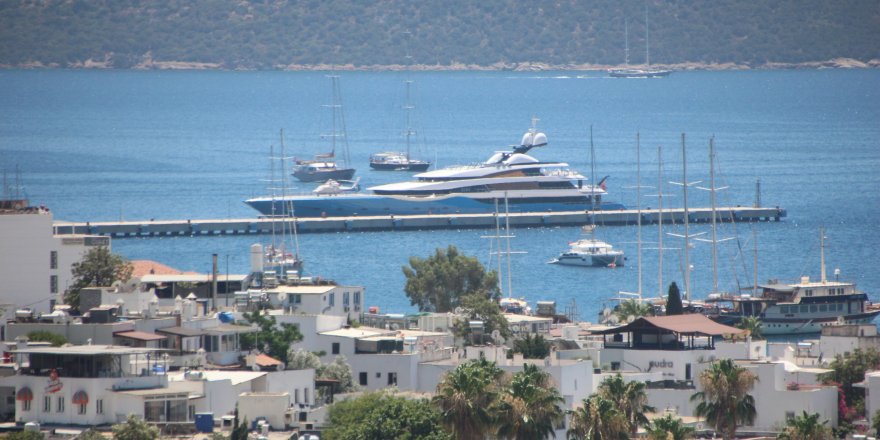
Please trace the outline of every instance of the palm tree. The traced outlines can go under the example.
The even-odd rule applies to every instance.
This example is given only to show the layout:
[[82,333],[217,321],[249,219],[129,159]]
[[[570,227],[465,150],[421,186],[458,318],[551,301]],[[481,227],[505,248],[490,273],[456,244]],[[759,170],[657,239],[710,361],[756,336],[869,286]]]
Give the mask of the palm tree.
[[497,437],[507,439],[543,439],[549,436],[555,437],[555,427],[565,416],[560,406],[564,401],[553,384],[549,374],[542,371],[535,365],[526,364],[523,371],[514,375],[494,409],[497,423]]
[[620,302],[615,308],[614,313],[620,322],[627,322],[631,317],[635,319],[645,316],[653,316],[653,309],[651,305],[635,299],[631,299]]
[[616,407],[621,411],[629,426],[629,430],[630,434],[635,435],[639,426],[644,426],[648,424],[648,420],[644,413],[657,410],[648,404],[648,400],[646,390],[646,383],[638,381],[632,381],[626,382],[620,374],[617,375],[606,378],[600,385],[598,391],[599,395],[615,403]]
[[440,411],[442,424],[458,439],[466,439],[483,440],[492,430],[494,424],[490,409],[498,399],[500,381],[504,373],[495,363],[481,359],[463,363],[453,370],[447,373],[438,385],[433,401]]
[[616,406],[614,402],[594,393],[588,399],[584,399],[582,406],[569,412],[570,420],[567,436],[567,440],[620,440],[629,439],[628,424],[624,415]]
[[786,421],[786,428],[778,435],[777,439],[796,440],[823,440],[831,438],[831,430],[823,425],[827,424],[827,419],[819,424],[819,413],[808,414],[805,410],[803,414]]
[[744,368],[737,365],[730,359],[723,359],[713,363],[710,368],[700,373],[699,382],[702,390],[691,396],[691,402],[699,402],[696,407],[695,414],[699,417],[704,417],[725,440],[734,439],[737,428],[740,424],[752,424],[756,416],[755,400],[749,393],[758,379],[753,373]]
[[747,330],[752,339],[759,340],[764,339],[763,337],[760,320],[754,316],[746,316],[741,318],[741,322],[735,325],[740,329]]
[[694,435],[695,429],[684,424],[681,418],[674,417],[668,413],[665,417],[654,419],[647,429],[649,440],[683,440],[692,439]]

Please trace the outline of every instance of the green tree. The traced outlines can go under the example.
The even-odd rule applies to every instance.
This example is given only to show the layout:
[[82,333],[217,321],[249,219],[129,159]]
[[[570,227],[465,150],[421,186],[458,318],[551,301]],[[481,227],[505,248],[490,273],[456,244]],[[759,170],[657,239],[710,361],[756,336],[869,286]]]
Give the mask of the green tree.
[[287,323],[277,324],[274,316],[264,314],[259,309],[249,313],[244,313],[244,318],[248,323],[257,327],[258,332],[242,334],[240,340],[242,346],[246,351],[255,348],[264,353],[287,364],[289,360],[290,345],[303,339],[298,329],[295,325]]
[[653,420],[647,429],[649,440],[685,440],[694,438],[695,429],[684,424],[681,418],[675,417],[668,413],[666,416]]
[[78,440],[107,440],[107,438],[100,432],[93,428],[89,428],[89,429],[83,432],[75,438]]
[[114,440],[156,440],[160,435],[158,428],[147,423],[136,415],[130,414],[124,423],[113,425],[112,430]]
[[463,297],[461,301],[461,307],[464,311],[460,319],[455,321],[453,331],[455,335],[469,342],[471,333],[469,322],[475,320],[483,321],[484,331],[484,335],[490,335],[497,329],[503,338],[509,338],[511,334],[509,328],[508,322],[496,301],[478,294],[474,294]]
[[79,311],[81,289],[88,287],[107,287],[118,281],[126,282],[130,279],[133,271],[133,265],[121,256],[114,254],[105,246],[99,246],[88,250],[79,262],[73,264],[71,270],[73,278],[72,285],[64,294],[64,300],[72,309]]
[[61,335],[44,330],[35,330],[37,331],[32,331],[27,334],[27,338],[31,341],[49,342],[53,347],[60,347],[68,342],[67,338]]
[[758,379],[752,372],[738,365],[731,359],[723,359],[713,363],[710,368],[700,373],[699,382],[702,390],[691,396],[691,401],[696,402],[695,415],[699,417],[705,417],[706,421],[726,440],[734,439],[738,426],[742,424],[751,424],[756,416],[756,411],[754,399],[749,393]]
[[653,309],[651,305],[635,299],[631,299],[620,302],[613,312],[620,322],[628,322],[631,318],[635,319],[646,316],[653,316]]
[[313,369],[317,371],[321,368],[322,365],[319,357],[314,353],[300,349],[292,350],[288,355],[287,369],[292,370]]
[[[872,348],[864,350],[858,348],[846,355],[837,355],[828,367],[833,370],[820,376],[824,384],[838,384],[842,391],[846,403],[851,407],[863,407],[864,396],[864,389],[852,385],[864,380],[865,371],[880,369],[880,352]],[[846,414],[838,414],[842,419]]]
[[808,414],[805,410],[803,414],[787,420],[785,429],[777,437],[778,439],[793,440],[825,440],[831,438],[832,433],[830,428],[826,426],[827,420],[819,422],[819,413]]
[[493,431],[494,422],[490,408],[494,406],[498,399],[501,391],[500,380],[505,374],[495,363],[482,359],[464,362],[453,370],[446,373],[437,388],[433,401],[440,411],[440,421],[456,439],[469,440],[483,440]]
[[625,381],[620,373],[606,378],[600,385],[597,392],[600,396],[613,402],[617,408],[622,414],[627,422],[630,434],[635,435],[639,426],[645,426],[649,423],[645,413],[657,410],[648,404],[648,400],[645,383],[640,381]]
[[683,314],[683,306],[681,298],[680,291],[676,283],[672,282],[669,287],[668,291],[668,295],[666,307],[666,315],[679,315]]
[[745,316],[741,318],[741,321],[735,327],[745,330],[747,330],[752,339],[756,340],[760,340],[764,339],[761,326],[761,321],[755,316]]
[[597,394],[593,394],[588,398],[583,400],[582,405],[574,410],[569,411],[570,417],[569,427],[567,431],[567,439],[572,440],[622,440],[629,439],[629,425],[624,414],[618,409],[614,402]]
[[21,430],[23,431],[12,432],[5,435],[4,440],[44,440],[45,436],[42,432]]
[[405,291],[412,304],[418,307],[420,311],[429,311],[443,313],[452,311],[461,304],[463,298],[470,295],[477,295],[491,299],[498,299],[500,296],[497,273],[493,271],[487,272],[481,263],[475,258],[460,254],[455,246],[450,245],[446,250],[438,248],[432,256],[426,259],[410,257],[408,266],[401,267],[406,278]]
[[514,374],[510,382],[504,389],[494,408],[497,429],[496,434],[498,438],[519,440],[540,439],[555,435],[555,426],[559,424],[564,417],[564,413],[560,405],[565,402],[553,384],[549,374],[540,370],[537,366],[530,364],[525,364],[522,372]]
[[337,402],[330,406],[328,412],[328,428],[322,432],[322,438],[329,440],[382,440],[386,439],[413,440],[419,439],[434,440],[452,440],[452,436],[445,431],[439,422],[439,415],[435,407],[427,399],[409,399],[383,391],[365,393],[358,397]]
[[513,349],[514,353],[521,353],[525,359],[543,359],[550,355],[551,347],[549,342],[541,335],[537,335],[527,334],[525,337],[515,340]]
[[331,379],[337,381],[331,390],[324,388],[319,389],[319,397],[324,399],[328,398],[327,392],[334,394],[354,391],[358,388],[354,383],[352,370],[345,357],[340,355],[335,357],[334,361],[326,365],[321,366],[316,372],[316,377],[323,379]]

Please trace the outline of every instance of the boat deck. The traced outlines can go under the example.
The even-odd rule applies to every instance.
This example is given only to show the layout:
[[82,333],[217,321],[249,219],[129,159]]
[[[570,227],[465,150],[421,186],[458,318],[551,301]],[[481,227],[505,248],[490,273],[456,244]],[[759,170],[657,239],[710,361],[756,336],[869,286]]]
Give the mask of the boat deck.
[[[246,218],[242,219],[198,219],[168,220],[89,222],[54,221],[54,231],[56,235],[84,234],[123,237],[222,235],[243,235],[272,233],[273,218]],[[432,215],[331,217],[325,218],[296,218],[297,233],[330,233],[350,231],[381,231],[447,229],[492,229],[495,224],[495,213],[480,214],[454,214]],[[638,220],[638,210],[619,210],[615,211],[594,211],[509,213],[510,227],[528,227],[581,226],[595,223],[610,226],[635,225]],[[716,221],[721,222],[742,222],[779,221],[786,216],[786,211],[778,207],[725,207],[716,209]],[[707,208],[689,209],[689,222],[694,223],[711,223],[711,209]],[[669,224],[682,224],[684,219],[683,209],[663,209],[663,222]],[[658,210],[642,210],[642,224],[657,224]],[[276,226],[279,220],[275,219]]]

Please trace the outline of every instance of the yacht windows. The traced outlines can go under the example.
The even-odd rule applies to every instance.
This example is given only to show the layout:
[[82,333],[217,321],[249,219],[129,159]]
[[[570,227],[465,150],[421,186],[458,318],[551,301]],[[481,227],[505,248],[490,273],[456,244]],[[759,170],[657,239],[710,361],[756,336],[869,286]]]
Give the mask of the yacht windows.
[[806,289],[805,292],[805,296],[809,297],[812,296],[812,289]]
[[781,306],[780,308],[780,312],[783,314],[788,314],[789,312],[789,306]]
[[809,306],[807,305],[801,305],[800,308],[800,313],[807,313],[809,310]]
[[819,311],[822,312],[827,312],[827,305],[823,304],[819,306]]
[[816,305],[811,305],[810,308],[810,312],[814,313],[818,311],[818,306]]

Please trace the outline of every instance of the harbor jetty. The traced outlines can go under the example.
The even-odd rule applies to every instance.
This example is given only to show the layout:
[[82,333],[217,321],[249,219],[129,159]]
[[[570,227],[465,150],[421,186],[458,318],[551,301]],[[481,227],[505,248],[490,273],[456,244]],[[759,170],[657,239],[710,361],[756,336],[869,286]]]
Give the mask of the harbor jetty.
[[[638,221],[639,210],[618,210],[614,211],[592,211],[466,214],[361,216],[346,217],[273,219],[268,217],[233,219],[199,219],[131,221],[75,222],[55,221],[53,225],[55,235],[85,234],[119,237],[201,236],[224,235],[252,235],[267,234],[278,228],[279,221],[295,221],[298,233],[320,233],[449,229],[483,229],[494,228],[496,215],[509,218],[510,227],[532,227],[580,226],[590,224],[613,226],[635,225]],[[744,222],[779,221],[786,216],[786,210],[779,207],[737,207],[716,208],[716,222]],[[655,209],[642,209],[641,214],[643,224],[656,224],[660,218],[667,225],[684,223],[684,210],[679,208],[660,211]],[[688,218],[690,223],[710,223],[713,211],[708,208],[689,209]]]

